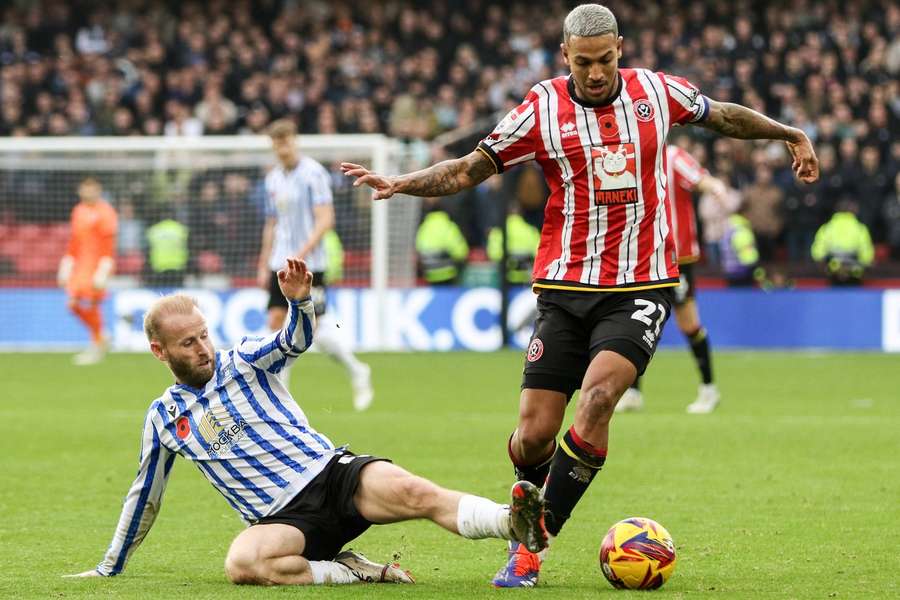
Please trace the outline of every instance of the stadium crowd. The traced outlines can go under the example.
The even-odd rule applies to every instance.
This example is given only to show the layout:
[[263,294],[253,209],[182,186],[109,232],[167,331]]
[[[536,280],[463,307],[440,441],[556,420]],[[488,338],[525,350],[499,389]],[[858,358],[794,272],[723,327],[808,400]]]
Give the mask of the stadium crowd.
[[[0,135],[159,135],[176,136],[261,133],[272,120],[292,115],[303,133],[381,132],[420,144],[446,131],[467,128],[479,134],[522,97],[534,82],[567,71],[559,54],[560,22],[572,3],[557,0],[540,5],[541,19],[534,19],[534,4],[463,0],[345,2],[260,0],[254,1],[164,2],[160,0],[115,0],[108,2],[48,0],[6,3],[0,28]],[[791,177],[789,159],[780,144],[756,145],[715,137],[695,128],[681,140],[714,175],[723,178],[754,205],[748,215],[763,259],[809,260],[814,233],[842,200],[851,200],[882,252],[900,260],[900,7],[892,0],[765,2],[715,0],[690,3],[668,0],[644,3],[610,2],[625,40],[623,63],[684,75],[715,100],[739,102],[804,129],[814,143],[822,162],[822,179],[813,186],[798,186]],[[482,202],[454,212],[472,246],[483,246],[490,223],[470,215]]]

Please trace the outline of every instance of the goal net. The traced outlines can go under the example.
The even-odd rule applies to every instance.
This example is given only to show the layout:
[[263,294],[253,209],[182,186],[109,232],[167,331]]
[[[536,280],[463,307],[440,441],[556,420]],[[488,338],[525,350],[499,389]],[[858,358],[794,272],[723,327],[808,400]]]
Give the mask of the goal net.
[[[104,197],[117,209],[119,221],[116,268],[104,314],[117,349],[144,349],[140,328],[141,311],[158,293],[158,285],[188,289],[197,294],[221,341],[261,331],[266,292],[255,286],[265,202],[263,176],[276,162],[265,136],[213,137],[196,138],[29,138],[0,140],[0,349],[64,349],[83,344],[86,335],[66,309],[64,293],[56,287],[57,270],[69,240],[69,216],[77,200],[77,185],[89,175],[101,183]],[[406,198],[373,204],[369,188],[353,188],[337,167],[341,161],[357,162],[380,172],[395,172],[404,166],[397,143],[381,135],[299,136],[300,152],[321,162],[332,174],[337,235],[343,259],[332,264],[330,287],[367,288],[374,315],[383,314],[386,289],[415,285],[414,237],[419,215],[418,199]],[[165,218],[174,220],[187,230],[188,261],[174,279],[160,285],[148,255],[148,231]]]

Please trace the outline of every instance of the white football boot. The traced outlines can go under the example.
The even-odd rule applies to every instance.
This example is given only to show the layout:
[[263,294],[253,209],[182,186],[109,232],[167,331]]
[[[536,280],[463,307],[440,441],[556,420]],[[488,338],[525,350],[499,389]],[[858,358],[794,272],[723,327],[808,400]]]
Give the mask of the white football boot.
[[333,561],[348,567],[354,577],[365,583],[416,583],[409,571],[402,570],[397,562],[379,564],[371,561],[361,554],[351,550],[340,552]]
[[687,412],[691,414],[706,414],[710,413],[716,408],[720,401],[720,394],[715,384],[701,384],[699,388],[697,399],[686,408]]
[[73,364],[77,366],[86,366],[98,364],[104,359],[108,349],[108,340],[104,338],[98,342],[91,344],[88,348],[72,357]]
[[640,411],[643,407],[643,397],[641,391],[635,388],[628,388],[619,400],[615,407],[614,411],[618,413],[633,411]]

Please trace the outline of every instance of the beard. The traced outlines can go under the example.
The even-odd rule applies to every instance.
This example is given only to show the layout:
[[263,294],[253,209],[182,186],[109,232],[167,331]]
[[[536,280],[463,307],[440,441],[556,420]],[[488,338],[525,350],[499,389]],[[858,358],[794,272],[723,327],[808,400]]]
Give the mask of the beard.
[[175,376],[177,380],[190,386],[196,388],[203,388],[213,375],[215,370],[215,357],[211,355],[209,364],[202,366],[198,366],[187,360],[180,360],[170,356],[168,361],[170,369]]

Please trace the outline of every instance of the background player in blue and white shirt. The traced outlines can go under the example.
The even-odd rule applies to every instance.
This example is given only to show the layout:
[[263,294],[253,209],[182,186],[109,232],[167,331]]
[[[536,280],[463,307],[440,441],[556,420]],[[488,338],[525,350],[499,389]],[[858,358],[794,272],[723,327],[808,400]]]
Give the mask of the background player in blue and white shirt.
[[287,324],[279,331],[263,339],[245,339],[228,351],[213,348],[204,316],[192,298],[179,294],[159,298],[146,314],[144,324],[153,354],[168,366],[177,381],[151,404],[144,422],[139,471],[127,495],[112,542],[99,566],[78,576],[114,576],[124,571],[127,561],[149,531],[159,511],[167,481],[177,454],[192,462],[249,525],[232,543],[225,561],[226,574],[233,583],[290,584],[376,582],[413,582],[410,576],[396,565],[379,565],[354,552],[341,552],[344,545],[364,532],[370,525],[424,518],[471,540],[489,537],[517,540],[538,552],[546,545],[541,492],[533,485],[524,481],[513,485],[511,506],[442,488],[383,459],[348,452],[311,427],[308,420],[277,375],[311,345],[315,320],[313,305],[309,295],[313,275],[302,260],[288,259],[286,267],[277,273],[280,289],[289,304]]
[[[267,220],[264,228],[258,268],[258,284],[269,291],[268,314],[269,328],[274,331],[283,327],[288,308],[279,290],[275,272],[290,258],[298,258],[306,261],[313,276],[312,297],[319,322],[316,337],[317,348],[332,356],[347,369],[354,392],[353,402],[355,410],[366,410],[373,400],[370,368],[355,357],[351,344],[332,318],[326,314],[326,291],[324,275],[326,268],[326,251],[321,238],[334,227],[335,220],[330,176],[327,170],[315,160],[298,152],[295,124],[288,118],[271,123],[267,131],[272,141],[272,147],[279,163],[265,178]],[[289,371],[284,369],[283,376],[286,383]]]

